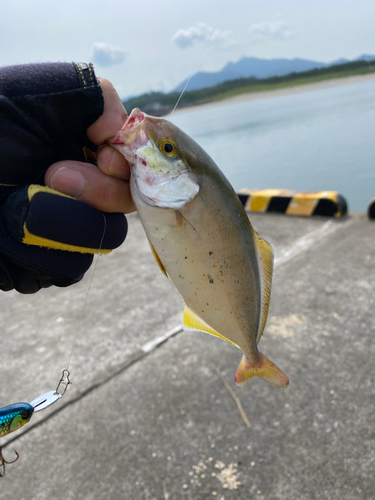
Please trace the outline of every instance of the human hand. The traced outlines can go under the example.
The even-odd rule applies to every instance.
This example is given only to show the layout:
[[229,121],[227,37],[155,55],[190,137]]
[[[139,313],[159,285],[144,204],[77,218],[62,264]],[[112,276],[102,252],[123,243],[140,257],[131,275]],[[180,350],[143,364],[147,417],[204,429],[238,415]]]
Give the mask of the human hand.
[[130,213],[136,210],[131,197],[129,185],[130,169],[127,160],[116,150],[110,146],[105,144],[108,139],[114,136],[121,129],[127,118],[127,113],[113,85],[107,79],[99,78],[104,100],[104,111],[97,121],[87,129],[87,135],[90,140],[99,147],[97,154],[97,167],[89,163],[65,160],[55,163],[48,168],[45,175],[45,184],[54,189],[86,203],[99,210],[106,212],[113,212]]
[[[127,115],[113,86],[106,80],[101,80],[101,91],[91,67],[83,64],[47,63],[0,69],[0,95],[4,96],[0,103],[0,289],[9,290],[14,288],[22,293],[32,293],[50,285],[67,286],[80,280],[92,262],[92,253],[99,251],[104,254],[122,243],[127,233],[126,218],[120,213],[134,211],[129,188],[129,166],[124,158],[104,142],[122,127]],[[97,158],[98,166],[83,162],[83,146],[93,152],[98,145]],[[77,199],[68,198],[42,185],[48,186]]]

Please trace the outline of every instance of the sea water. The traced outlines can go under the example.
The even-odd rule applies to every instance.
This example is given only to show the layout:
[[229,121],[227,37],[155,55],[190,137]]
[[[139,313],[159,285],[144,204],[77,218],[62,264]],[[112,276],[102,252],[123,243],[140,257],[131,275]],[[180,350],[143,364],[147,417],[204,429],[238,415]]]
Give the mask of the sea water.
[[172,121],[197,141],[211,156],[235,188],[282,188],[300,191],[338,191],[347,201],[351,211],[364,212],[375,195],[375,79],[363,82],[250,101],[188,111],[173,115]]

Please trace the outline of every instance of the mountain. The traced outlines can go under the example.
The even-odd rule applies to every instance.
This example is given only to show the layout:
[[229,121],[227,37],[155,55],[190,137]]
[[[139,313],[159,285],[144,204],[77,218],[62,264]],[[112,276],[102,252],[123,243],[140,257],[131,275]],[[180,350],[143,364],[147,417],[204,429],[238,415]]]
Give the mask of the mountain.
[[364,54],[360,56],[355,60],[371,61],[375,59],[375,56],[373,55],[368,55]]
[[[237,79],[242,77],[245,78],[253,77],[259,79],[275,76],[283,76],[295,72],[301,72],[348,62],[350,60],[342,58],[330,63],[321,62],[297,58],[293,59],[263,59],[252,57],[244,57],[235,63],[231,62],[227,63],[223,69],[217,72],[199,72],[193,75],[188,86],[188,90],[195,90],[216,85],[225,81]],[[375,59],[375,55],[362,55],[354,60],[362,60],[369,61]],[[173,90],[177,92],[182,92],[187,80],[186,80]]]

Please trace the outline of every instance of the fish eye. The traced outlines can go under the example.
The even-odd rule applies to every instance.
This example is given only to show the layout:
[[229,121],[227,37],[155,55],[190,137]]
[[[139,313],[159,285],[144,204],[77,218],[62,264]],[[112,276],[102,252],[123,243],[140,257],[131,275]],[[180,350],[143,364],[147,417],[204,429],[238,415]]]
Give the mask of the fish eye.
[[22,419],[25,420],[30,416],[30,410],[26,410],[22,412],[21,415]]
[[164,150],[166,153],[170,153],[172,152],[174,148],[172,144],[170,143],[165,143],[164,146]]
[[177,149],[176,144],[172,140],[168,138],[163,138],[159,143],[159,149],[165,156],[170,157],[175,157],[177,154]]

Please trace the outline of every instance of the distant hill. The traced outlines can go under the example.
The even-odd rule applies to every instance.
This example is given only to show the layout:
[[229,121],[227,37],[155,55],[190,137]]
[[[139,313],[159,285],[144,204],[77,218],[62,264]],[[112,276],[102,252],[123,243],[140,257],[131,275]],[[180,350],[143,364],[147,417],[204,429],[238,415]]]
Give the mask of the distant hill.
[[[331,79],[335,79],[350,76],[375,73],[375,57],[365,55],[353,61],[342,63],[340,58],[339,64],[332,64],[302,72],[293,72],[286,75],[269,77],[264,79],[260,79],[253,77],[246,78],[242,77],[226,81],[213,86],[194,90],[186,90],[179,102],[180,108],[212,102],[230,98],[240,94],[255,92],[262,92]],[[180,96],[180,92],[174,91],[169,93],[157,92],[151,92],[129,98],[123,102],[126,109],[130,110],[136,107],[151,115],[158,116],[164,116],[172,110]]]
[[[344,58],[328,63],[298,58],[292,59],[263,59],[252,57],[244,57],[235,63],[230,62],[221,70],[217,72],[198,72],[191,78],[188,88],[191,91],[214,86],[220,83],[241,78],[251,78],[264,79],[276,76],[283,76],[292,73],[298,73],[345,63],[350,61]],[[363,55],[354,60],[369,61],[375,59],[375,55]],[[176,92],[182,92],[187,80],[185,80],[173,90]]]

